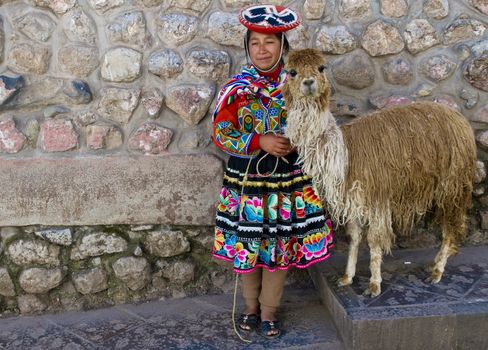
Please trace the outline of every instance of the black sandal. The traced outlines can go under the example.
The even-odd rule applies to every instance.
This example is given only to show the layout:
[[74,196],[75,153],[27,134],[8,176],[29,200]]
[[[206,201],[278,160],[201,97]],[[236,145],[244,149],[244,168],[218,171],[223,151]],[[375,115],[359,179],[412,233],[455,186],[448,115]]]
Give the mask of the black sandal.
[[260,322],[260,316],[256,314],[241,314],[238,320],[238,326],[241,330],[246,331],[250,331],[257,328]]
[[[281,334],[280,326],[280,322],[275,320],[276,321],[262,321],[261,324],[261,330],[260,332],[263,337],[270,339],[278,338]],[[277,333],[273,333],[269,334],[269,333],[274,331]]]

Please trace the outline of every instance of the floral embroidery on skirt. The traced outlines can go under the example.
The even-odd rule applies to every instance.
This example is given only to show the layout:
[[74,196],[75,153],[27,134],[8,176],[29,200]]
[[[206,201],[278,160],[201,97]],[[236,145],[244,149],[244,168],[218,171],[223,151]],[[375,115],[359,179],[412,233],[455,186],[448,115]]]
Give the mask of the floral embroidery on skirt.
[[[233,262],[235,271],[239,273],[251,272],[257,267],[263,267],[272,271],[276,269],[286,269],[292,266],[303,268],[328,258],[332,247],[333,234],[331,221],[327,217],[319,197],[309,176],[305,175],[297,163],[298,154],[292,153],[286,157],[288,164],[280,159],[277,169],[274,174],[268,177],[261,177],[256,170],[256,164],[261,155],[251,160],[244,188],[242,191],[243,180],[249,160],[230,156],[218,202],[213,253],[214,257]],[[275,166],[276,158],[269,155],[259,163],[259,170],[261,174],[271,173]]]

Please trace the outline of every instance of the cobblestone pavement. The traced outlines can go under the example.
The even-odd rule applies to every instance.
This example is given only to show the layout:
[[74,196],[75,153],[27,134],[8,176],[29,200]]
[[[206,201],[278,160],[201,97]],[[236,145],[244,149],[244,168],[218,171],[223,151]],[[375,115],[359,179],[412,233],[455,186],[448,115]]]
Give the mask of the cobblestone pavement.
[[[121,305],[109,308],[80,312],[74,312],[28,317],[15,317],[0,319],[0,348],[5,349],[136,349],[294,349],[317,349],[340,350],[344,349],[326,309],[320,302],[317,292],[311,289],[286,288],[279,317],[283,324],[283,334],[279,339],[268,340],[255,333],[244,335],[254,342],[250,344],[241,343],[234,333],[231,322],[232,296],[228,294],[149,302],[137,305]],[[237,310],[242,310],[243,305],[239,301]]]

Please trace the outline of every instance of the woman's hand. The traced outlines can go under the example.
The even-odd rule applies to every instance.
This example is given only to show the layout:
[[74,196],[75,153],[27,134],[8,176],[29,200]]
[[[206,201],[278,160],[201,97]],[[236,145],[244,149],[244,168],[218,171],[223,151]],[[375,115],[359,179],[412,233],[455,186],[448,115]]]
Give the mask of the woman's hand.
[[292,152],[293,148],[290,143],[289,139],[281,135],[270,134],[260,135],[259,142],[260,148],[266,152],[274,156],[279,157],[285,156]]

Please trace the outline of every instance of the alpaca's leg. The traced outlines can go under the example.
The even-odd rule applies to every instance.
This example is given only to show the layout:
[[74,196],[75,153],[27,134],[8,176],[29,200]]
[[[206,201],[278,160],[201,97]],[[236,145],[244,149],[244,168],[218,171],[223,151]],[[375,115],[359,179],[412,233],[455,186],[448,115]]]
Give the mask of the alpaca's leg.
[[426,281],[434,284],[437,283],[441,280],[447,261],[448,257],[456,253],[457,249],[456,245],[452,244],[451,239],[443,239],[440,249],[436,257],[433,265],[431,268],[431,276]]
[[435,198],[436,205],[435,220],[440,225],[442,232],[442,242],[441,247],[432,265],[431,274],[427,281],[433,283],[437,283],[441,280],[449,256],[458,253],[458,245],[466,236],[467,209],[471,206],[472,186],[472,173],[469,172],[469,162],[466,166],[456,177],[453,173],[444,181],[442,181],[442,187],[436,190],[437,199]]
[[369,225],[367,233],[367,238],[370,251],[370,270],[371,274],[370,281],[368,288],[364,291],[364,295],[370,295],[374,297],[378,296],[381,292],[381,284],[382,280],[381,273],[382,256],[384,251],[389,253],[391,250],[391,246],[394,236],[392,225],[392,214],[390,208],[389,202],[387,202],[385,208],[377,207],[375,212],[371,215],[372,219],[369,221]]
[[461,215],[461,219],[454,222],[452,222],[457,220],[445,220],[450,222],[445,222],[441,224],[442,228],[443,238],[441,246],[439,251],[435,258],[433,265],[431,267],[431,275],[426,281],[434,284],[437,283],[441,280],[449,256],[456,254],[458,250],[456,243],[456,239],[455,230],[466,230],[465,223],[466,218],[465,215]]
[[381,292],[381,285],[382,279],[381,275],[382,253],[382,249],[376,237],[372,237],[372,235],[368,233],[368,242],[370,250],[370,269],[371,273],[370,282],[368,288],[364,291],[363,295],[370,295],[374,297],[378,296]]
[[351,241],[349,247],[349,251],[346,269],[345,273],[338,281],[338,286],[343,286],[350,285],[355,275],[359,245],[362,237],[361,234],[361,227],[358,223],[354,221],[350,221],[346,226],[346,234],[350,237]]

